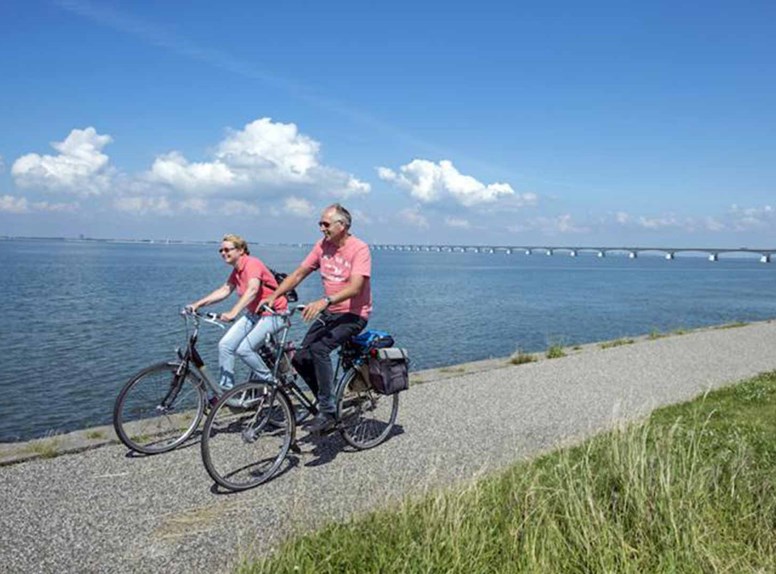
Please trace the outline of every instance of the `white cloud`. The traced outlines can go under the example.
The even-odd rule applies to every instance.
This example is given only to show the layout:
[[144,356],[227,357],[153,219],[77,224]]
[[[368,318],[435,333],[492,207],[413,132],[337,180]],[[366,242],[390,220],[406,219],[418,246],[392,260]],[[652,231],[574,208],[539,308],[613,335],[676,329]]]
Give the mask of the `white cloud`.
[[708,231],[716,232],[719,231],[723,231],[727,229],[727,226],[716,218],[712,217],[704,217],[702,221],[703,227]]
[[119,211],[131,213],[138,215],[154,214],[165,215],[170,215],[174,212],[169,201],[166,197],[121,197],[114,200],[114,207]]
[[205,214],[208,209],[208,202],[200,198],[189,198],[180,203],[179,208],[183,211],[187,211],[199,214]]
[[468,175],[461,174],[449,160],[443,160],[438,163],[421,159],[417,159],[399,168],[399,173],[385,167],[377,168],[378,177],[409,191],[413,198],[423,203],[434,203],[449,198],[466,207],[492,203],[505,198],[513,198],[530,203],[536,202],[536,194],[518,195],[508,183],[485,184]]
[[351,212],[352,218],[352,222],[354,226],[359,224],[368,225],[372,224],[373,222],[372,218],[365,212],[361,210],[357,209],[352,209]]
[[531,231],[538,231],[544,235],[551,236],[562,234],[575,234],[590,233],[591,227],[575,223],[571,214],[563,214],[555,217],[539,217],[531,219],[525,222],[513,224],[507,227],[510,232],[517,233],[521,233]]
[[51,203],[46,201],[34,202],[30,202],[26,197],[16,197],[8,195],[0,196],[0,212],[18,214],[34,212],[58,212],[60,213],[77,211],[80,207],[78,203]]
[[755,208],[742,208],[733,203],[729,211],[729,215],[732,221],[732,225],[735,230],[740,231],[749,230],[755,228],[760,228],[773,225],[776,221],[776,210],[771,205]]
[[307,200],[303,198],[294,197],[290,197],[285,200],[284,205],[285,212],[300,218],[311,217],[314,213],[314,206]]
[[26,213],[30,211],[27,199],[23,197],[16,197],[8,195],[0,196],[0,212],[20,214],[18,213]]
[[109,157],[101,151],[112,139],[109,135],[99,135],[93,127],[89,127],[84,130],[73,129],[64,141],[50,144],[60,154],[56,155],[40,155],[31,153],[18,158],[12,166],[11,172],[17,185],[22,188],[30,188],[71,193],[83,196],[97,195],[109,190],[114,171],[109,164]]
[[190,163],[179,152],[171,152],[155,159],[148,177],[149,181],[168,185],[173,188],[188,192],[198,192],[205,193],[214,192],[219,189],[237,184],[237,177],[228,166],[219,161],[211,163]]
[[641,216],[636,220],[636,224],[640,227],[647,229],[654,230],[668,228],[677,228],[682,226],[682,223],[672,214],[667,214],[659,217],[647,217]]
[[219,211],[222,215],[231,216],[255,216],[261,213],[260,209],[256,205],[246,202],[233,200],[225,202]]
[[308,136],[299,132],[295,124],[276,123],[269,118],[261,118],[245,125],[241,131],[230,131],[225,139],[217,145],[211,161],[190,162],[179,152],[174,151],[157,158],[145,176],[146,180],[167,186],[178,191],[202,195],[229,194],[233,192],[267,195],[275,193],[280,189],[295,188],[323,192],[341,197],[350,197],[370,192],[370,185],[338,169],[322,165],[319,159],[321,145]]
[[429,227],[428,219],[420,213],[418,209],[407,208],[399,212],[399,216],[407,223],[412,226],[424,229]]
[[450,227],[457,228],[466,229],[470,229],[471,225],[469,221],[465,219],[452,217],[447,217],[445,220],[445,224]]

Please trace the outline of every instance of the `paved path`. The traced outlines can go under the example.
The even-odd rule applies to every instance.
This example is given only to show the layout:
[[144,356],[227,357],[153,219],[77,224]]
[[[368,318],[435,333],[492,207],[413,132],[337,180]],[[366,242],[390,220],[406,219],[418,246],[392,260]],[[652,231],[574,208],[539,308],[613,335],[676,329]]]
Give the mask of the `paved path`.
[[309,528],[385,504],[388,500],[487,472],[569,440],[576,440],[611,425],[616,419],[640,417],[659,405],[684,400],[708,389],[776,368],[776,321],[730,329],[707,330],[603,350],[595,347],[565,358],[494,369],[416,386],[403,395],[399,418],[402,432],[377,449],[364,452],[344,452],[340,438],[332,436],[293,460],[284,475],[252,491],[230,495],[216,494],[200,460],[198,445],[155,457],[131,458],[120,445],[1,467],[0,572],[227,572],[241,559],[266,551],[292,530]]

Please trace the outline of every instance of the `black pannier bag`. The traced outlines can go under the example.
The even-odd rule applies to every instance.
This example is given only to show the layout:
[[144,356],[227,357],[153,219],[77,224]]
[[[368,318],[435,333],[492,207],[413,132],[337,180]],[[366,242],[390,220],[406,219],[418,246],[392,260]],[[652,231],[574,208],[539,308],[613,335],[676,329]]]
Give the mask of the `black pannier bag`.
[[370,383],[379,394],[391,395],[409,388],[409,377],[408,373],[409,359],[406,349],[390,347],[375,350],[371,352],[367,364]]

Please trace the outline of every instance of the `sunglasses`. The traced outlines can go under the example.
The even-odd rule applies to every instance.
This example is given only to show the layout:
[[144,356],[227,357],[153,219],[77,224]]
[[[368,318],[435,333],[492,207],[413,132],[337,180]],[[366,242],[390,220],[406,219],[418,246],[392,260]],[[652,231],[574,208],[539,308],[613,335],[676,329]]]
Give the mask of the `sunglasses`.
[[327,229],[332,225],[335,223],[339,223],[341,221],[337,220],[332,222],[320,221],[318,223],[319,227],[323,227]]
[[227,253],[238,248],[234,247],[230,247],[232,248],[220,248],[218,251],[218,253],[222,254]]

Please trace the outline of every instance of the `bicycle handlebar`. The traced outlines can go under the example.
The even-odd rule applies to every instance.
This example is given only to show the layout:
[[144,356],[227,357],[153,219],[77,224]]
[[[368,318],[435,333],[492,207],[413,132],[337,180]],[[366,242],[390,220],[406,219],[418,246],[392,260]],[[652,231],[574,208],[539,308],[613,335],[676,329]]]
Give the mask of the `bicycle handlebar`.
[[205,322],[219,327],[226,330],[226,324],[219,319],[219,314],[211,312],[205,313],[201,313],[197,310],[193,310],[189,307],[184,307],[179,313],[185,317],[194,317]]
[[305,309],[306,305],[297,305],[286,311],[277,311],[264,303],[258,310],[267,312],[273,315],[280,316],[289,317],[293,316],[296,312],[301,312]]

